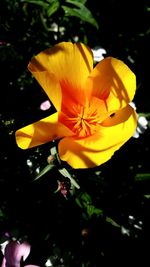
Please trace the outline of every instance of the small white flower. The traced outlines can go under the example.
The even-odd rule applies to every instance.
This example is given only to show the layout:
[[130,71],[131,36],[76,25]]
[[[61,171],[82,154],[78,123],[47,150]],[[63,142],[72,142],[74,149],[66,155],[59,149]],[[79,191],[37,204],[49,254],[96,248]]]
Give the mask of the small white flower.
[[134,138],[139,138],[140,134],[144,133],[147,128],[148,123],[147,119],[143,116],[139,116],[138,120],[137,127],[133,135]]
[[102,55],[106,54],[106,50],[105,49],[100,47],[97,47],[93,49],[92,50],[94,58],[94,61],[97,62],[102,61],[100,60],[104,59],[104,56]]
[[135,110],[136,110],[136,106],[134,102],[130,102],[129,105]]
[[143,116],[139,116],[138,123],[145,129],[147,129],[148,122],[146,118]]
[[[134,138],[139,138],[140,134],[144,133],[147,128],[148,123],[147,119],[143,116],[139,115],[138,118],[137,127],[133,135]],[[136,110],[136,106],[134,102],[130,102],[129,105],[135,110]]]
[[133,64],[135,62],[133,58],[129,55],[128,57],[127,57],[129,61]]
[[121,226],[121,232],[123,235],[127,235],[130,236],[130,232],[128,228],[127,230],[124,226]]
[[[63,36],[65,32],[65,27],[61,26],[60,28],[57,23],[56,24],[55,22],[51,24],[50,30],[56,33],[58,33],[59,31],[60,35],[62,35]],[[59,39],[58,38],[57,34],[55,34],[54,37],[55,40]]]
[[45,264],[46,267],[48,267],[52,266],[52,261],[51,263],[50,259],[48,259]]
[[75,42],[78,42],[79,41],[79,37],[78,36],[74,36],[73,38]]
[[31,160],[29,159],[28,158],[26,162],[29,167],[32,167],[33,164]]
[[56,24],[55,22],[51,24],[50,30],[52,30],[54,32],[58,32],[58,24]]

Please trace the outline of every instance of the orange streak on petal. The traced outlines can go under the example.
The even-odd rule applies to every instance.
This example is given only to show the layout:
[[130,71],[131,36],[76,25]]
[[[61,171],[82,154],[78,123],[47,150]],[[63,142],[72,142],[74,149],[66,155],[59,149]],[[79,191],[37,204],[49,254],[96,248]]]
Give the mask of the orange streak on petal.
[[[93,68],[93,56],[91,51],[88,47],[81,43],[62,42],[49,49],[47,49],[41,52],[36,56],[32,59],[28,66],[29,69],[34,76],[38,81],[48,95],[51,100],[55,106],[58,111],[60,106],[60,101],[61,96],[60,89],[57,84],[60,81],[62,88],[62,94],[67,94],[67,93],[75,99],[79,96],[78,100],[82,95],[86,96],[88,94],[88,90],[85,86],[85,82],[89,74]],[[54,97],[54,91],[58,99]],[[54,87],[56,82],[56,88]],[[45,72],[44,75],[41,73]],[[59,101],[59,104],[56,102]]]
[[69,81],[65,80],[61,80],[60,82],[62,93],[62,112],[66,107],[71,109],[72,105],[76,105],[77,103],[84,106],[89,100],[91,96],[91,92],[90,88],[85,85],[85,84],[78,86],[77,85],[72,83]]

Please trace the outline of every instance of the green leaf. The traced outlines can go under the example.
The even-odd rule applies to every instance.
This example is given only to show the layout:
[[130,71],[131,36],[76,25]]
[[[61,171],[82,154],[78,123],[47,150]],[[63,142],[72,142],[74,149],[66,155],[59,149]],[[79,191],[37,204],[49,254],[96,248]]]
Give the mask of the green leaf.
[[5,215],[1,209],[0,210],[0,217],[5,217]]
[[75,200],[77,204],[82,210],[83,206],[79,198],[77,196]]
[[56,146],[53,146],[50,150],[52,156],[56,155],[57,153],[57,151]]
[[106,221],[116,227],[120,227],[121,226],[112,219],[113,218],[107,217],[106,217]]
[[143,196],[146,197],[144,198],[150,199],[150,194],[147,194]]
[[81,193],[77,198],[76,196],[76,202],[79,207],[84,210],[84,215],[87,219],[92,217],[94,215],[100,216],[104,213],[103,212],[101,209],[97,208],[92,204],[92,200],[89,194],[85,192]]
[[71,1],[73,0],[67,0],[66,2],[76,6],[78,8],[73,8],[66,6],[63,5],[62,7],[65,13],[66,18],[67,17],[70,16],[74,16],[79,18],[83,21],[87,22],[91,24],[98,29],[98,23],[97,23],[89,9],[84,6],[81,2]]
[[48,8],[49,6],[49,4],[44,2],[45,1],[35,0],[23,0],[20,2],[24,2],[33,4],[41,6],[44,8]]
[[89,194],[85,192],[83,194],[82,192],[81,199],[84,204],[84,205],[88,205],[92,203],[92,200]]
[[81,1],[76,0],[78,1],[70,0],[66,0],[65,2],[76,6],[80,8],[86,7],[84,5],[86,1],[82,0],[84,1],[81,0]]
[[87,208],[88,205],[92,203],[92,200],[89,194],[85,192],[81,192],[77,198],[76,196],[76,202],[78,206],[79,204],[80,208]]
[[51,1],[47,10],[47,13],[48,17],[49,17],[57,11],[60,5],[58,0],[54,0],[52,1]]
[[142,181],[149,180],[150,178],[150,173],[138,173],[137,175],[136,173],[135,180],[136,181]]
[[89,217],[92,217],[95,213],[95,215],[99,216],[103,214],[103,211],[102,210],[97,208],[93,205],[89,205],[88,207],[87,205],[87,212]]
[[[88,0],[75,0],[77,1],[72,1],[75,2],[85,4],[87,1]],[[67,3],[69,0],[66,0]]]
[[49,171],[53,169],[55,166],[54,164],[50,164],[48,165],[35,177],[34,181],[38,180],[40,178]]

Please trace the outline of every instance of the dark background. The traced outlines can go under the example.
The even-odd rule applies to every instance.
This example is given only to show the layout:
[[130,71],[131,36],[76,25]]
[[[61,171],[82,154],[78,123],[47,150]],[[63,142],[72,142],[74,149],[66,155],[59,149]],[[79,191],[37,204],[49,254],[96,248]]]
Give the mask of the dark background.
[[[150,136],[149,127],[138,139],[132,138],[114,155],[112,159],[100,167],[90,170],[71,170],[69,166],[65,165],[76,178],[82,188],[73,195],[68,195],[67,200],[60,192],[53,194],[57,187],[57,180],[63,179],[57,170],[49,172],[37,181],[33,182],[38,167],[41,171],[46,165],[51,143],[35,149],[23,151],[16,146],[14,133],[17,129],[32,122],[47,116],[49,111],[41,111],[39,105],[48,98],[27,70],[27,64],[33,55],[61,41],[74,41],[75,36],[92,48],[100,46],[107,50],[107,55],[116,57],[124,61],[134,72],[137,78],[137,90],[134,100],[138,114],[142,114],[149,120],[150,109],[149,92],[149,65],[150,7],[148,1],[123,1],[109,0],[101,1],[95,0],[86,2],[85,6],[90,10],[98,24],[98,28],[81,18],[75,17],[66,17],[62,8],[66,1],[59,1],[60,5],[58,11],[49,16],[44,6],[35,4],[30,1],[1,0],[0,15],[0,234],[1,242],[3,241],[5,232],[9,232],[18,238],[25,238],[32,244],[32,250],[27,262],[44,266],[46,259],[50,258],[54,266],[107,266],[108,263],[121,265],[120,258],[128,264],[130,260],[142,260],[144,267],[149,257],[149,252],[147,242],[149,243],[150,205],[150,166],[149,162],[150,156],[149,142]],[[65,29],[63,36],[60,31],[56,33],[50,29],[54,22]],[[96,208],[102,211],[102,216],[97,215]],[[86,200],[83,204],[81,195],[86,196]],[[78,204],[77,199],[81,201],[83,205]],[[91,207],[91,214],[87,208]],[[32,166],[28,166],[29,160]],[[49,1],[40,1],[44,3]]]

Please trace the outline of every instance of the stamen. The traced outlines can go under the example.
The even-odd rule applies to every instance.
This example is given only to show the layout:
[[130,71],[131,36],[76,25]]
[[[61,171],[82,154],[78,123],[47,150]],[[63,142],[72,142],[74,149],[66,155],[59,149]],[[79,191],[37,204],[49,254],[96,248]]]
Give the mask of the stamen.
[[80,137],[89,136],[95,133],[97,128],[97,126],[99,123],[99,118],[98,114],[94,108],[94,110],[87,107],[80,106],[80,109],[78,105],[78,110],[77,117],[69,118],[69,119],[74,125],[72,130]]
[[[66,109],[62,112],[62,116],[60,116],[60,122],[63,122],[76,136],[80,138],[85,137],[92,135],[96,133],[100,127],[101,122],[107,117],[110,115],[106,113],[105,106],[103,102],[103,101],[93,97],[88,104],[86,102],[84,106],[79,104],[80,103],[75,103],[70,107],[68,107],[67,111]],[[109,116],[113,116],[114,112]]]

